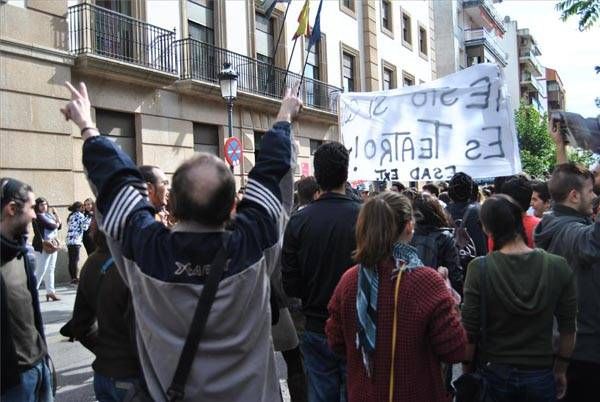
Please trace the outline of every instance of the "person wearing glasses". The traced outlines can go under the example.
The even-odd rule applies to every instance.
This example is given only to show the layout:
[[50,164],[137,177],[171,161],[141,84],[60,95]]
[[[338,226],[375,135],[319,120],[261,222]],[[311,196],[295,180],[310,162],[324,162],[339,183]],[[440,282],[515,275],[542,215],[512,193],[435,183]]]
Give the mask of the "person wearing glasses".
[[34,195],[31,187],[25,183],[11,178],[0,178],[0,199],[1,207],[0,230],[1,247],[0,254],[0,289],[1,369],[1,400],[9,402],[18,401],[52,401],[52,382],[48,362],[47,350],[39,304],[35,275],[35,265],[36,259],[32,248],[27,243],[28,226],[36,216],[34,209]]

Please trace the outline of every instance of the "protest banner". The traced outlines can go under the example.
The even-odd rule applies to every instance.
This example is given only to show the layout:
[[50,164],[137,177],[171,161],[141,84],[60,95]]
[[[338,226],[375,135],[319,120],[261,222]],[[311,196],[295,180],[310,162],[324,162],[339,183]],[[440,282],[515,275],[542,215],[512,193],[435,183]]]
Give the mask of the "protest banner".
[[343,93],[340,98],[340,126],[342,140],[350,152],[349,180],[378,180],[391,181],[448,180],[457,172],[461,171],[477,178],[512,175],[521,171],[521,165],[513,115],[510,108],[500,69],[496,64],[480,64],[435,81],[418,86],[368,93]]

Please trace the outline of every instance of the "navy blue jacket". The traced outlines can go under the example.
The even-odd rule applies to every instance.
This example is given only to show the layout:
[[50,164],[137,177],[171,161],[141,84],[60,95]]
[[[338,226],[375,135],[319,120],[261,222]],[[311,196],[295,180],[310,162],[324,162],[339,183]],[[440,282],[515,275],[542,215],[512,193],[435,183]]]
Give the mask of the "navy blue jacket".
[[[92,189],[97,196],[97,222],[105,234],[116,266],[130,290],[135,314],[136,341],[141,367],[152,398],[158,401],[165,400],[165,394],[174,373],[209,266],[221,245],[223,229],[216,229],[193,222],[180,222],[171,230],[155,220],[143,178],[131,159],[106,137],[94,136],[84,142],[83,161]],[[227,245],[228,259],[186,387],[186,401],[200,400],[247,401],[270,401],[279,399],[279,386],[271,337],[271,323],[269,275],[279,260],[282,233],[292,201],[293,188],[292,177],[294,156],[289,123],[279,122],[263,136],[261,153],[248,176],[246,193],[237,208],[236,216],[231,226],[232,232]]]

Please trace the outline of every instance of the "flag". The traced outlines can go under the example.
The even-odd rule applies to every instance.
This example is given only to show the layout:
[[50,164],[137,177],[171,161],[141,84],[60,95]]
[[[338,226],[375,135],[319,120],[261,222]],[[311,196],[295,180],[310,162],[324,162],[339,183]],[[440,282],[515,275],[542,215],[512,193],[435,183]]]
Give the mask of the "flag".
[[320,22],[320,15],[323,2],[323,0],[320,0],[314,25],[311,32],[308,46],[308,50],[310,53],[310,49],[317,43],[318,43],[321,37]]
[[307,36],[310,34],[309,21],[309,6],[310,0],[305,0],[304,5],[299,15],[298,19],[299,25],[293,37],[294,40],[301,36]]

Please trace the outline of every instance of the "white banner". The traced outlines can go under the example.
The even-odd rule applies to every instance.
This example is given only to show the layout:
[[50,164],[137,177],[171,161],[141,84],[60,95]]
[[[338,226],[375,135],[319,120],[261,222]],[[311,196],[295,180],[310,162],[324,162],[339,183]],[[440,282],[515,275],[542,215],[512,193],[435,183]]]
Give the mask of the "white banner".
[[340,124],[342,140],[350,152],[349,180],[395,180],[406,181],[429,180],[448,180],[457,172],[462,171],[475,178],[513,175],[522,171],[513,117],[500,69],[496,64],[479,64],[462,71],[423,85],[370,93],[343,93],[340,98]]

